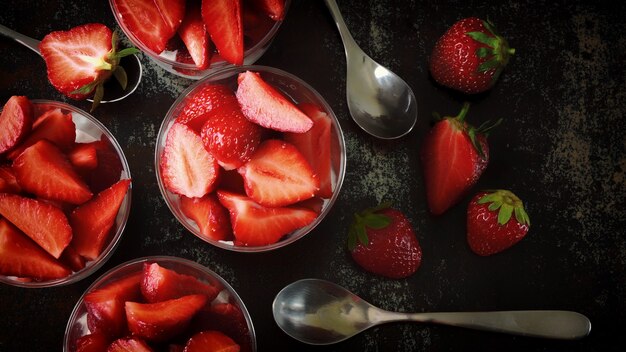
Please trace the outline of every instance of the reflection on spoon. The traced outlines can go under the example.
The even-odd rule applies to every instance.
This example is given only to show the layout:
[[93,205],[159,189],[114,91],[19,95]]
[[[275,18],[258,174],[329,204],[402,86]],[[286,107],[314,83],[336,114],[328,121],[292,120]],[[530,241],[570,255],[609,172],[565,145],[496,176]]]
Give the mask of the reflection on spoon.
[[[134,54],[120,58],[120,66],[124,68],[127,78],[126,88],[124,89],[113,79],[109,79],[104,85],[104,95],[100,103],[109,103],[121,100],[133,93],[137,88],[141,80],[143,70],[139,58]],[[40,41],[29,37],[15,31],[0,24],[0,34],[12,39],[28,48],[42,57],[39,47]],[[92,98],[86,100],[93,102]]]

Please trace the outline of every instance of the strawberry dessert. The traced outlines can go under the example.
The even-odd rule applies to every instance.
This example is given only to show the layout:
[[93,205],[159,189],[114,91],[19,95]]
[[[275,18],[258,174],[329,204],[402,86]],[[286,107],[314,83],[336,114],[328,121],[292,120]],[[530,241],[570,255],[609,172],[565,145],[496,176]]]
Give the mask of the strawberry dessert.
[[251,323],[244,305],[230,286],[214,274],[195,263],[176,258],[153,257],[122,265],[106,275],[84,294],[68,325],[65,344],[68,351],[76,352],[97,351],[231,351],[254,351],[256,346]]
[[95,137],[76,129],[75,119],[85,126],[87,118],[59,103],[34,103],[24,96],[12,96],[5,105],[0,116],[0,175],[0,265],[0,278],[5,282],[37,285],[49,282],[62,282],[77,273],[90,272],[106,255],[105,250],[110,243],[120,236],[118,214],[129,207],[128,200],[131,179],[123,178],[124,172],[120,156],[105,134]]
[[173,110],[167,130],[161,131],[158,155],[158,173],[165,197],[183,224],[203,240],[226,248],[254,248],[271,246],[314,223],[333,197],[338,180],[331,158],[331,148],[335,149],[332,119],[320,105],[309,102],[297,103],[263,77],[269,73],[240,70],[239,74],[231,78],[231,83],[222,82],[200,85],[186,96]]
[[287,0],[111,0],[111,6],[120,26],[136,45],[144,50],[158,63],[173,73],[189,77],[200,77],[208,73],[207,69],[229,65],[241,65],[245,62],[249,64],[257,60],[267,48],[284,17],[288,4]]

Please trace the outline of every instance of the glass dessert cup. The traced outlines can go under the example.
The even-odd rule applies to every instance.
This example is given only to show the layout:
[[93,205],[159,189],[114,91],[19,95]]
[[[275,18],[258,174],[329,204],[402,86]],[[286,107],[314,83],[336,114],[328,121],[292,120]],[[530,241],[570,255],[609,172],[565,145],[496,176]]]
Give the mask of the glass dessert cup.
[[[344,179],[346,164],[346,152],[343,134],[337,118],[325,99],[305,82],[293,75],[275,68],[263,66],[244,66],[240,67],[232,67],[213,73],[186,89],[173,104],[165,117],[158,133],[155,151],[155,169],[160,190],[167,205],[179,222],[192,233],[209,244],[225,249],[241,252],[261,252],[273,250],[288,245],[303,237],[314,229],[325,217],[329,213],[339,194]],[[332,196],[328,199],[324,199],[321,211],[315,220],[310,224],[282,237],[277,243],[261,246],[240,246],[231,241],[218,241],[208,238],[200,233],[198,225],[184,214],[181,209],[180,196],[167,190],[163,182],[159,163],[163,154],[168,133],[185,104],[186,98],[207,85],[225,85],[235,92],[237,85],[237,75],[246,71],[258,72],[264,80],[289,98],[297,104],[304,103],[315,104],[328,115],[331,121],[330,144]]]
[[[27,280],[13,276],[0,275],[0,282],[11,285],[28,288],[41,288],[61,286],[74,283],[87,277],[104,265],[114,252],[121,238],[130,213],[132,188],[131,184],[120,207],[107,244],[103,248],[101,253],[96,259],[86,262],[85,267],[63,278],[43,281]],[[107,140],[122,164],[118,180],[131,178],[129,167],[125,156],[120,146],[110,131],[94,117],[84,111],[66,103],[47,100],[32,99],[31,101],[36,111],[51,108],[59,108],[64,113],[71,113],[73,121],[76,127],[76,142],[86,143],[103,140]]]

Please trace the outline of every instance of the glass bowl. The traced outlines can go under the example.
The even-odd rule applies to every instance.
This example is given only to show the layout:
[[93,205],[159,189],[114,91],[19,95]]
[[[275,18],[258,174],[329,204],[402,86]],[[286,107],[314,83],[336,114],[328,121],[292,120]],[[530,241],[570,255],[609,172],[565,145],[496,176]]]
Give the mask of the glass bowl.
[[[185,45],[180,41],[176,40],[177,35],[168,43],[177,43],[168,45],[162,53],[157,53],[150,49],[130,31],[124,22],[123,17],[117,7],[114,0],[109,0],[110,7],[119,26],[132,43],[135,46],[148,56],[161,67],[167,71],[176,75],[187,78],[197,80],[211,73],[224,68],[235,66],[221,58],[214,48],[212,55],[210,65],[207,69],[201,70],[194,64],[177,60],[177,56],[178,50],[176,46]],[[253,33],[249,33],[244,22],[244,54],[243,65],[250,65],[255,62],[266,52],[284,20],[275,21],[265,16],[268,22],[259,24],[262,29],[255,29]],[[287,13],[292,0],[285,0],[285,17]]]
[[192,276],[199,280],[222,289],[212,303],[229,303],[239,308],[245,319],[248,330],[249,345],[241,350],[256,352],[256,337],[251,317],[245,305],[237,293],[226,281],[213,271],[193,261],[181,258],[168,256],[150,256],[132,260],[114,267],[91,284],[77,302],[70,316],[65,332],[63,346],[63,352],[74,351],[77,339],[90,333],[87,322],[87,310],[84,301],[86,294],[103,287],[120,279],[142,271],[144,263],[155,263],[164,268],[172,270],[180,274]]
[[[346,152],[343,134],[337,118],[331,108],[321,95],[305,82],[293,75],[275,68],[263,66],[242,66],[240,67],[232,67],[213,73],[186,89],[171,106],[162,123],[157,138],[155,154],[155,168],[159,187],[167,205],[179,222],[192,233],[206,242],[221,248],[241,252],[260,252],[272,250],[285,246],[301,238],[313,230],[324,218],[329,212],[338,197],[344,179],[346,164]],[[186,97],[201,89],[206,85],[217,84],[225,85],[235,92],[237,85],[237,75],[248,70],[259,73],[266,82],[279,90],[297,104],[304,103],[312,103],[321,108],[331,118],[331,167],[332,197],[324,200],[321,211],[318,216],[312,223],[285,236],[278,242],[263,246],[236,246],[233,241],[218,241],[207,238],[201,234],[195,222],[183,214],[180,203],[180,197],[176,194],[169,191],[164,187],[159,162],[163,153],[168,132],[179,114],[184,107]]]
[[[69,276],[58,279],[42,281],[29,281],[13,276],[0,275],[0,282],[11,285],[28,288],[41,288],[61,286],[71,284],[83,279],[95,272],[109,259],[115,250],[121,238],[129,216],[131,204],[132,181],[118,212],[108,243],[103,248],[101,253],[96,259],[86,262],[85,267],[78,271],[72,272]],[[76,127],[76,142],[86,143],[96,141],[107,140],[117,156],[121,164],[121,170],[118,180],[131,178],[129,167],[122,149],[110,131],[99,121],[88,113],[71,105],[61,102],[47,100],[31,99],[35,112],[50,108],[59,108],[64,113],[71,113],[73,121]]]

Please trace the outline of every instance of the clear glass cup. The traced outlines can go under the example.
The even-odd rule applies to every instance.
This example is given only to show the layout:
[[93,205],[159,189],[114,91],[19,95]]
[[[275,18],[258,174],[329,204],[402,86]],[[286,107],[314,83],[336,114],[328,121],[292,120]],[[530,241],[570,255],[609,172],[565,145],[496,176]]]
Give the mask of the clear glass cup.
[[[109,0],[110,7],[119,26],[132,43],[161,67],[167,71],[176,75],[191,79],[198,80],[214,72],[234,65],[226,61],[214,53],[209,68],[203,70],[197,68],[196,64],[183,62],[177,59],[177,50],[171,50],[167,49],[160,54],[155,52],[142,43],[141,40],[134,35],[125,24],[114,0]],[[257,61],[267,50],[284,20],[274,21],[267,17],[267,20],[272,21],[272,25],[267,27],[267,32],[260,39],[256,34],[251,36],[246,34],[246,29],[244,23],[244,65],[250,65]],[[291,0],[285,0],[285,15],[288,11]]]
[[[114,252],[121,238],[129,216],[131,204],[132,182],[118,212],[109,241],[104,247],[100,255],[94,260],[86,262],[86,266],[82,269],[73,273],[66,277],[58,279],[42,281],[26,281],[14,276],[6,276],[0,275],[0,282],[11,285],[28,288],[41,288],[61,286],[71,284],[83,279],[90,275],[100,268],[111,256]],[[66,103],[47,100],[32,99],[35,110],[45,108],[59,108],[64,113],[71,113],[73,122],[76,126],[76,142],[86,143],[100,140],[104,138],[108,140],[115,151],[122,165],[122,170],[119,176],[119,180],[131,178],[129,166],[122,149],[110,131],[100,122],[95,117],[84,111]]]
[[87,323],[87,311],[84,301],[86,294],[105,286],[131,274],[141,272],[145,263],[155,263],[164,268],[172,270],[180,274],[193,276],[199,280],[222,289],[215,300],[216,303],[230,303],[240,309],[246,321],[249,334],[249,347],[252,352],[256,352],[256,337],[251,317],[245,305],[239,296],[229,283],[213,271],[193,261],[177,257],[167,256],[150,256],[132,260],[114,267],[100,277],[85,291],[76,304],[71,314],[66,327],[63,345],[63,352],[74,351],[74,345],[78,338],[90,333]]
[[[186,89],[171,106],[162,123],[157,138],[155,154],[155,169],[160,190],[167,205],[179,222],[192,233],[206,242],[221,248],[241,252],[260,252],[272,250],[285,246],[301,238],[313,230],[327,215],[338,197],[344,179],[346,164],[346,152],[343,134],[338,119],[324,98],[309,85],[297,77],[279,69],[263,66],[242,66],[240,67],[232,67],[215,72]],[[235,91],[237,86],[237,75],[248,70],[260,73],[263,79],[297,103],[311,103],[320,107],[331,119],[331,163],[332,197],[324,200],[322,209],[318,216],[312,223],[285,236],[278,243],[262,246],[237,246],[231,241],[218,241],[209,239],[202,235],[194,221],[185,216],[180,207],[180,197],[176,194],[169,191],[163,185],[159,162],[163,153],[168,132],[183,107],[186,97],[201,89],[204,85],[219,84],[225,85]]]

